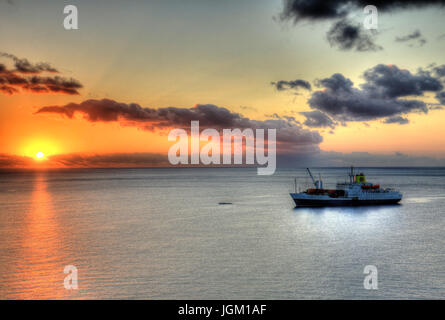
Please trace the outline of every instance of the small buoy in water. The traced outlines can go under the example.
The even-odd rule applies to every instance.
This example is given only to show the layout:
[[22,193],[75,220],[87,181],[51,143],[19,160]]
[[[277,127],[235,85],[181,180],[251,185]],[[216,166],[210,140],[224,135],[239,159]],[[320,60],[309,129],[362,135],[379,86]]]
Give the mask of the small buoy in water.
[[232,203],[230,202],[219,202],[219,205],[232,205]]

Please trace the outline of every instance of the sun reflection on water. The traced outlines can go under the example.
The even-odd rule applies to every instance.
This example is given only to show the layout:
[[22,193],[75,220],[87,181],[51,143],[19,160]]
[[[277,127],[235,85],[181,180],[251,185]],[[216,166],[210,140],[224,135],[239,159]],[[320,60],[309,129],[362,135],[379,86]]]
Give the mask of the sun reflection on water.
[[54,299],[63,298],[68,294],[64,288],[63,283],[64,276],[63,271],[64,266],[63,259],[63,237],[61,233],[60,223],[54,209],[51,194],[48,190],[48,185],[45,172],[36,172],[34,179],[29,209],[25,216],[24,223],[26,224],[20,229],[23,235],[20,235],[22,243],[16,274],[9,285],[14,288],[18,295],[13,298],[22,299]]

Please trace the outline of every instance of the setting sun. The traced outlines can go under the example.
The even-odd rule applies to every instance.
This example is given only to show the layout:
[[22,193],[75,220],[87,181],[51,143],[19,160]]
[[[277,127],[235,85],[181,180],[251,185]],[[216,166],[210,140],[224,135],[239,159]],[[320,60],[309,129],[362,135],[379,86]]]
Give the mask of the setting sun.
[[63,151],[59,146],[59,144],[54,140],[44,136],[34,136],[36,137],[29,138],[20,143],[21,147],[19,149],[20,154],[24,156],[32,158],[36,160],[44,160],[49,159],[52,155],[59,154]]

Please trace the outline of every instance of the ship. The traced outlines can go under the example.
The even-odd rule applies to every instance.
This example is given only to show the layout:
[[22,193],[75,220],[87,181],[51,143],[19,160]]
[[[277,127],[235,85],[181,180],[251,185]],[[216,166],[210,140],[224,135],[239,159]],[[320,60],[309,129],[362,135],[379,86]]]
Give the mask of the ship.
[[355,174],[352,166],[349,175],[349,182],[337,183],[336,189],[324,189],[322,180],[320,175],[319,180],[315,180],[309,168],[306,168],[315,188],[309,188],[302,192],[298,192],[296,180],[295,183],[295,193],[289,193],[297,207],[316,207],[339,206],[358,206],[381,205],[398,204],[402,199],[403,194],[393,188],[383,188],[378,184],[374,184],[366,181],[366,177],[363,173]]

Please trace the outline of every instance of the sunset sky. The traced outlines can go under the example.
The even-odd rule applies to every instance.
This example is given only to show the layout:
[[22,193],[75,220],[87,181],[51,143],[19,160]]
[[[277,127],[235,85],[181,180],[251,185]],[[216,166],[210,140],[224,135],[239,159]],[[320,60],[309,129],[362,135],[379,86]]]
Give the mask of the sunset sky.
[[[313,8],[296,0],[257,0],[75,1],[50,1],[0,0],[0,167],[57,166],[145,166],[165,164],[163,159],[172,143],[166,139],[171,128],[184,127],[192,120],[198,120],[206,126],[219,129],[233,126],[276,128],[281,155],[293,159],[327,159],[323,164],[344,165],[357,161],[370,165],[445,165],[445,88],[445,7],[436,4],[401,7],[392,1],[374,2],[379,11],[377,31],[363,29],[363,1],[351,1],[357,5],[343,6],[347,1],[313,2]],[[75,4],[79,11],[79,30],[65,30],[63,9],[66,4]],[[42,160],[35,157],[38,152],[44,153]]]

